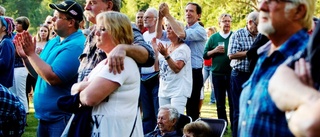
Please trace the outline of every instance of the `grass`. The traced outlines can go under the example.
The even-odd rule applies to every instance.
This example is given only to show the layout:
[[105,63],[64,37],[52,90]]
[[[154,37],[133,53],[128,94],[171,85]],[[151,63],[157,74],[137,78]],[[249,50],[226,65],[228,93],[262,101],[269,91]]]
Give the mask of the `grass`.
[[30,106],[30,112],[27,116],[27,122],[28,126],[25,127],[25,131],[23,135],[21,136],[24,137],[36,137],[36,132],[38,124],[38,120],[34,117],[34,113],[33,104],[28,105]]
[[[205,94],[204,92],[205,97],[201,110],[201,116],[199,117],[208,118],[218,118],[217,115],[217,111],[216,104],[209,105],[208,103],[210,102],[210,97],[211,91],[205,90]],[[228,129],[224,135],[224,137],[232,137],[231,128],[230,130],[230,125],[229,123]],[[228,100],[226,97],[226,108],[227,116],[229,116],[229,109]],[[230,123],[230,119],[229,122]]]
[[[210,93],[212,93],[208,91],[208,88],[205,88],[205,97],[201,111],[201,117],[210,118],[217,118],[216,106],[215,104],[211,105],[208,104],[210,100]],[[24,134],[23,133],[22,137],[36,137],[36,133],[38,122],[38,121],[34,116],[33,104],[30,104],[31,108],[31,113],[27,116],[27,120],[28,126],[26,126]],[[232,136],[230,128],[230,126],[228,126],[228,130],[229,129],[224,135],[224,137],[230,137]],[[227,103],[226,108],[227,113],[229,113],[229,108]],[[228,104],[227,98],[226,101]],[[227,116],[229,116],[228,114]]]

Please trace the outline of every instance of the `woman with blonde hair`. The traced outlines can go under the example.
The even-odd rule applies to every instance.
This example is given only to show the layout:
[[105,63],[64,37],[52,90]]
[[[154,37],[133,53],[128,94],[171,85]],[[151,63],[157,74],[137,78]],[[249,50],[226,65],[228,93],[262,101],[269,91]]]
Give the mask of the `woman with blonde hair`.
[[[122,137],[128,136],[137,137],[143,137],[142,122],[138,107],[138,101],[140,90],[140,76],[139,69],[135,61],[127,55],[124,59],[124,70],[119,74],[114,74],[109,71],[109,64],[106,65],[106,59],[101,61],[91,72],[86,80],[73,85],[72,90],[72,94],[78,94],[81,106],[93,106],[91,117],[92,115],[93,124],[91,134],[93,136],[100,136],[113,137],[117,136]],[[133,33],[130,20],[126,15],[118,12],[109,11],[100,13],[97,17],[97,30],[95,34],[97,37],[97,47],[104,51],[107,55],[119,44],[133,44]]]
[[[165,33],[157,27],[157,37],[159,33],[163,33],[160,41],[166,41],[170,40],[171,44],[167,46],[163,45],[161,42],[153,49],[158,49],[161,55],[159,57],[160,79],[158,97],[159,95],[159,105],[160,107],[164,105],[169,104],[176,108],[179,112],[183,115],[187,101],[187,98],[191,96],[192,82],[192,77],[191,56],[191,52],[190,48],[186,45],[182,39],[178,37],[171,27],[171,24],[168,22],[166,22],[166,33]],[[184,27],[183,23],[177,21],[178,25],[182,28]],[[159,19],[156,24],[160,24]]]
[[37,34],[37,36],[36,41],[37,39],[36,46],[36,53],[39,54],[40,54],[42,50],[46,44],[49,40],[50,34],[50,29],[48,25],[42,24],[44,25],[41,25]]

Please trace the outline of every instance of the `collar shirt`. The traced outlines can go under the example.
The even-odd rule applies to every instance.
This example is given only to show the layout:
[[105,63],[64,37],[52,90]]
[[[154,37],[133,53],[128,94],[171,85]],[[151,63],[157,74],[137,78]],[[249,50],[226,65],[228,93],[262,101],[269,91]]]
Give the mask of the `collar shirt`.
[[269,50],[271,46],[271,41],[259,49],[261,52],[255,69],[253,73],[247,82],[243,86],[243,90],[241,94],[240,101],[240,113],[238,129],[239,129],[239,136],[244,137],[242,136],[271,137],[288,137],[293,136],[288,127],[284,112],[280,111],[276,106],[268,93],[268,88],[269,80],[276,70],[278,66],[282,64],[285,60],[296,53],[305,49],[308,41],[309,37],[306,30],[301,30],[295,34],[291,37],[275,51],[269,56],[268,55]]
[[[237,53],[238,52],[248,51],[253,43],[256,37],[251,34],[247,28],[247,27],[240,29],[237,31],[231,36],[228,48],[228,55]],[[237,69],[238,71],[245,72],[249,72],[249,62],[247,57],[243,58],[245,59],[232,59],[230,63],[230,65],[233,69]]]
[[203,64],[203,59],[204,47],[206,43],[207,37],[205,29],[197,22],[191,26],[187,26],[185,30],[186,35],[184,41],[189,47],[191,51],[191,61],[192,67],[193,69],[197,69],[202,68]]
[[[98,63],[107,57],[104,51],[96,47],[96,40],[95,33],[97,29],[95,25],[92,30],[88,36],[87,35],[87,39],[85,43],[85,48],[83,52],[80,56],[79,58],[80,62],[80,66],[78,70],[78,82],[82,81],[83,80],[85,76],[87,76]],[[138,64],[139,66],[144,67],[144,66],[149,67],[153,65],[155,60],[154,52],[152,48],[145,42],[141,33],[137,27],[133,24],[131,24],[132,26],[134,37],[134,43],[132,44],[136,44],[145,47],[148,51],[149,54],[147,62],[144,64]]]
[[77,80],[77,72],[80,62],[79,64],[78,58],[84,49],[85,37],[81,31],[82,30],[78,30],[71,34],[61,41],[60,36],[56,36],[56,37],[48,41],[40,55],[40,58],[50,66],[52,70],[62,82],[64,84],[55,85],[51,85],[42,77],[38,76],[34,92],[34,100],[35,117],[42,120],[49,121],[54,121],[59,120],[63,117],[71,115],[70,113],[60,110],[57,105],[57,101],[59,97],[66,95],[70,95],[70,91],[72,86]]

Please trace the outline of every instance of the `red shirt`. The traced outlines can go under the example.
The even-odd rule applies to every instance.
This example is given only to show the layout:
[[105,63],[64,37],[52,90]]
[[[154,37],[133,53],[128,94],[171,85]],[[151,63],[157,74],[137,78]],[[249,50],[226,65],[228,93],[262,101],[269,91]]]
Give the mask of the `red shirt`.
[[145,27],[141,30],[140,30],[142,34],[147,31],[148,31],[148,28]]
[[212,64],[212,58],[208,59],[204,59],[204,65],[207,66],[211,66]]

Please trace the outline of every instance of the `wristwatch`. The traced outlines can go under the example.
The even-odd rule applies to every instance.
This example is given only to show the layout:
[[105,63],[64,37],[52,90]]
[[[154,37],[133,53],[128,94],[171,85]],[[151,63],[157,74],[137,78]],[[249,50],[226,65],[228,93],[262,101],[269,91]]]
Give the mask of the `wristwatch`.
[[169,54],[166,58],[165,56],[165,60],[166,60],[170,59],[170,55]]

